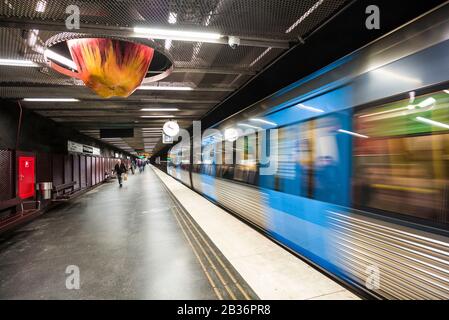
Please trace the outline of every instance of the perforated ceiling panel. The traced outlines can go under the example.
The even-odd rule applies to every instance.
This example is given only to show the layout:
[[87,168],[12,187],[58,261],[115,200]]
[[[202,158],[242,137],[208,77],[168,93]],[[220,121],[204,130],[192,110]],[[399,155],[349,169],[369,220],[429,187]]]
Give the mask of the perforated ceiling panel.
[[[155,142],[147,143],[139,133],[141,128],[161,128],[166,118],[141,118],[142,115],[160,116],[169,114],[164,112],[142,112],[141,108],[175,108],[179,110],[169,112],[182,127],[190,126],[192,120],[200,119],[204,114],[249,80],[280,55],[331,17],[349,1],[342,0],[134,0],[1,0],[0,5],[0,59],[18,59],[34,61],[39,65],[31,68],[0,65],[0,97],[9,99],[62,97],[80,99],[75,103],[49,103],[23,102],[24,106],[62,123],[66,124],[95,137],[101,127],[135,127],[136,137],[125,141],[128,148],[153,150]],[[48,39],[68,30],[64,22],[68,15],[65,8],[75,4],[80,10],[81,30],[74,30],[92,37],[101,35],[105,36],[135,37],[132,27],[139,26],[215,32],[222,35],[223,43],[216,43],[154,40],[161,50],[166,52],[173,61],[174,72],[162,81],[160,85],[192,87],[192,91],[154,91],[138,90],[127,99],[103,100],[75,80],[55,72],[46,65],[42,52]],[[241,45],[233,49],[227,45],[227,40],[231,35],[241,39]],[[30,42],[31,33],[35,33],[36,41]],[[124,141],[107,141],[120,146]]]

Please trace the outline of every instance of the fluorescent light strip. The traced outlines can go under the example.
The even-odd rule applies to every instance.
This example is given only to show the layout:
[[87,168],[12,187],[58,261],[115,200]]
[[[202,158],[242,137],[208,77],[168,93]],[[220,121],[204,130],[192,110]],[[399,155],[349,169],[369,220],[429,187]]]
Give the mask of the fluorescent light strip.
[[250,67],[252,67],[258,62],[270,51],[271,51],[272,48],[270,47],[268,48],[253,61],[249,66]]
[[36,63],[32,61],[28,60],[24,60],[8,59],[0,59],[0,65],[9,66],[31,67],[37,67],[40,66]]
[[368,139],[366,138],[370,138],[368,136],[360,134],[345,130],[341,129],[339,129],[338,132],[342,133],[347,134],[361,138]]
[[190,91],[194,89],[191,87],[170,86],[147,86],[143,85],[143,86],[138,87],[138,90],[146,90],[165,91]]
[[56,53],[53,51],[49,49],[46,49],[44,52],[44,56],[46,59],[50,59],[60,63],[74,70],[78,70],[77,69],[76,63],[71,60],[61,55]]
[[274,126],[278,126],[277,125],[276,123],[264,120],[262,119],[254,118],[249,120],[252,121],[266,124]]
[[237,125],[250,128],[257,129],[262,129],[259,127],[254,126],[247,124],[241,123]]
[[295,106],[301,109],[317,113],[322,113],[326,112],[324,110],[312,107],[303,105],[304,104],[299,104]]
[[164,115],[158,116],[154,115],[156,116],[141,116],[141,118],[174,118],[174,116],[172,115]]
[[154,39],[166,39],[183,41],[204,42],[215,42],[220,39],[223,35],[217,33],[199,32],[189,31],[185,31],[170,29],[147,28],[141,27],[134,27],[134,33],[139,36],[143,36]]
[[292,25],[287,29],[285,33],[289,33],[292,31],[309,16],[325,1],[323,0],[321,0],[317,2],[303,15]]
[[449,129],[449,125],[439,122],[425,118],[421,117],[417,117],[416,120],[423,123],[438,127],[446,129]]
[[139,111],[153,111],[157,112],[172,111],[179,111],[179,109],[177,108],[143,108]]
[[80,100],[72,98],[24,98],[23,101],[32,102],[76,102],[80,101]]

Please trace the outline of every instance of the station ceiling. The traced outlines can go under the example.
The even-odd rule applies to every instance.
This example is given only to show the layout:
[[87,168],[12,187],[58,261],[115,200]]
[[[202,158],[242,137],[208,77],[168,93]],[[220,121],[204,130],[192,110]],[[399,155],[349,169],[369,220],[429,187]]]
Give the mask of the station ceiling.
[[[188,128],[194,120],[198,120],[240,88],[307,35],[317,29],[339,12],[350,1],[340,0],[144,0],[77,0],[1,0],[0,5],[0,59],[29,60],[37,64],[31,67],[0,65],[0,98],[21,100],[22,106],[99,139],[99,130],[103,128],[134,128],[134,138],[105,139],[105,141],[130,152],[144,150],[150,153],[161,146],[160,135],[161,129],[168,116],[177,121],[181,127]],[[60,34],[74,31],[78,34],[138,39],[134,31],[135,26],[219,33],[222,37],[216,43],[153,39],[159,50],[168,55],[173,63],[173,73],[152,86],[189,87],[190,91],[178,90],[138,90],[127,98],[103,99],[79,82],[53,70],[47,66],[41,50],[36,50],[36,45],[43,47]],[[68,30],[66,26],[66,8],[71,5],[80,7],[80,30]],[[76,102],[37,102],[23,101],[22,98],[71,98],[80,100]],[[232,49],[228,44],[229,37],[238,37],[240,45]],[[141,111],[149,108],[178,110],[174,111]],[[30,32],[37,35],[36,42],[30,42]]]

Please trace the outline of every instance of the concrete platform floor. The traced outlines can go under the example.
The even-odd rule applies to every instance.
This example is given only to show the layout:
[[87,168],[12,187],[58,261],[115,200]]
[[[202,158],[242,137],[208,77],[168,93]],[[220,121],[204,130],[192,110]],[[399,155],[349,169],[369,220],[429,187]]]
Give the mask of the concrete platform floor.
[[[173,201],[153,171],[148,168],[145,173],[131,176],[120,190],[116,181],[105,184],[68,203],[61,205],[23,227],[6,236],[0,237],[0,299],[234,299],[258,299],[255,294],[205,235]],[[80,289],[67,290],[66,281],[74,273],[66,267],[74,265],[80,270]]]

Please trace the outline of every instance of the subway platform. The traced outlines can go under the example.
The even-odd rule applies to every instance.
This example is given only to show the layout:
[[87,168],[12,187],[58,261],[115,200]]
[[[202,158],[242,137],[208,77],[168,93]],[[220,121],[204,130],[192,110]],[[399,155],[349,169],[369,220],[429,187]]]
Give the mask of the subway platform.
[[[32,222],[2,237],[0,241],[0,299],[110,299],[243,300],[266,299],[358,299],[358,297],[231,215],[157,169],[148,167],[143,174],[131,175],[122,188],[114,181],[102,185],[68,203],[58,206]],[[79,269],[79,289],[66,285],[74,266]]]

